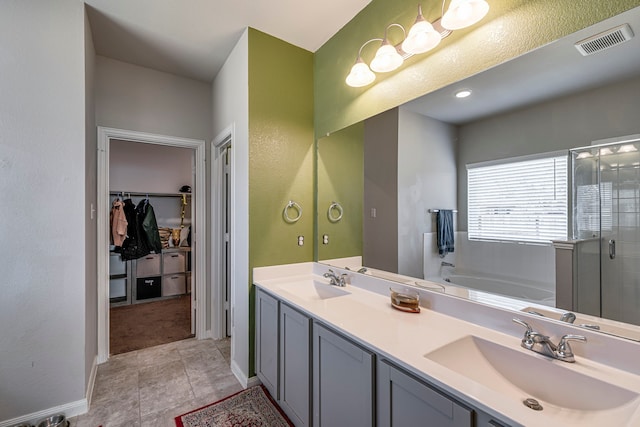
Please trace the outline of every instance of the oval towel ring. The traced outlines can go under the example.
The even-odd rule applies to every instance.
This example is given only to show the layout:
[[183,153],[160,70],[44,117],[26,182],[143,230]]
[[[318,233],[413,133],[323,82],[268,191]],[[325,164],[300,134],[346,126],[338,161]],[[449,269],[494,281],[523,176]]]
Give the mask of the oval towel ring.
[[[333,201],[330,205],[328,209],[327,214],[329,221],[334,223],[339,221],[342,219],[343,213],[343,209],[341,205],[337,202]],[[338,216],[334,216],[333,213],[334,210],[338,212]]]
[[[283,210],[283,216],[286,222],[290,223],[294,223],[296,222],[301,218],[302,214],[302,208],[299,204],[295,202],[290,200]],[[298,212],[297,216],[293,218],[289,216],[288,211],[291,208],[295,208]]]

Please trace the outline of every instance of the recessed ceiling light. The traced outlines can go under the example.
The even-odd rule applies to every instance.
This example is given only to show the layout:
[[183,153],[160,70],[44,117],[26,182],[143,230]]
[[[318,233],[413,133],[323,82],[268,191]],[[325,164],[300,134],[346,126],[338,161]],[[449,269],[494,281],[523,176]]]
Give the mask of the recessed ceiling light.
[[465,98],[471,95],[472,91],[468,89],[462,89],[464,90],[457,91],[455,94],[456,98]]

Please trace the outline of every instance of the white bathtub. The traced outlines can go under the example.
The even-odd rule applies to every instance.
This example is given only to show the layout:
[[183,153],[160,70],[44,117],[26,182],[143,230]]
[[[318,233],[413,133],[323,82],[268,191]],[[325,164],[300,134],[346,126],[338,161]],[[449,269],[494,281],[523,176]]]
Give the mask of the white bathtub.
[[496,278],[459,274],[449,274],[444,277],[430,278],[427,280],[436,281],[443,284],[455,285],[484,292],[496,294],[549,306],[555,306],[555,294],[553,291],[527,284]]

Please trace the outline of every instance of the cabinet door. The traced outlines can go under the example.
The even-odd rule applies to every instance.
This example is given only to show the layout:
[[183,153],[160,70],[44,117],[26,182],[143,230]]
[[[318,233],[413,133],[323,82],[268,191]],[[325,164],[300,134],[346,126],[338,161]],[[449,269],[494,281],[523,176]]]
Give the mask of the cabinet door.
[[313,422],[315,427],[324,427],[347,426],[351,427],[364,426],[369,427],[373,425],[373,399],[374,393],[373,380],[374,358],[373,354],[321,325],[314,323],[313,328],[313,411],[314,415]]
[[377,372],[377,425],[381,427],[427,426],[440,427],[468,427],[473,425],[473,411],[458,404],[426,384],[383,361],[379,361]]
[[255,307],[256,313],[256,374],[275,400],[279,399],[278,392],[278,329],[279,311],[278,300],[257,288],[256,295],[256,303]]
[[304,315],[285,304],[280,305],[280,406],[296,426],[310,426],[311,393],[310,386],[311,382],[310,357],[310,343],[311,320]]

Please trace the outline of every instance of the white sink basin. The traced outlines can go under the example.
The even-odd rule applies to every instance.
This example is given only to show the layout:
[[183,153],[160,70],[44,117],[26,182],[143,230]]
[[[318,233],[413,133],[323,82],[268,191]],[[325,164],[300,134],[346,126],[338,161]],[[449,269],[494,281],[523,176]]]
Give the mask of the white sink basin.
[[635,392],[605,382],[562,365],[566,363],[535,354],[507,347],[473,336],[466,336],[423,356],[480,384],[501,394],[507,399],[514,399],[522,402],[529,397],[535,399],[544,407],[540,413],[550,415],[570,425],[582,420],[583,425],[597,425],[601,416],[603,425],[627,425],[629,419],[639,405],[639,395]]
[[319,301],[338,297],[351,294],[342,288],[317,280],[306,280],[302,281],[283,284],[279,286],[280,289],[302,299],[309,301]]

